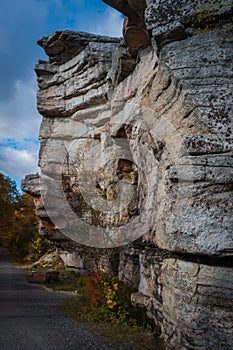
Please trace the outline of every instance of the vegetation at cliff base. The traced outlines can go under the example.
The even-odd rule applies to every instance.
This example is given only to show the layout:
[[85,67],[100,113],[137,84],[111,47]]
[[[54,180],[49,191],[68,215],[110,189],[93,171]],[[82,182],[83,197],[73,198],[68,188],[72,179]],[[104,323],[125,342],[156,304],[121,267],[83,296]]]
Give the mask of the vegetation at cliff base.
[[139,350],[160,350],[164,349],[163,343],[159,336],[158,331],[152,320],[148,319],[145,309],[136,307],[131,304],[131,295],[135,290],[121,282],[115,277],[109,277],[101,273],[81,275],[70,271],[61,271],[60,280],[46,284],[46,286],[51,288],[56,291],[71,291],[75,292],[76,296],[67,299],[63,306],[63,311],[68,315],[78,320],[87,322],[96,333],[109,338],[109,340],[128,345],[130,349]]
[[126,344],[131,348],[135,350],[160,350],[164,349],[163,344],[154,325],[154,322],[147,317],[145,309],[136,307],[131,304],[131,295],[134,290],[130,287],[121,282],[115,277],[110,278],[100,273],[90,276],[79,276],[79,285],[76,290],[77,296],[67,300],[64,306],[64,310],[68,315],[80,320],[85,320],[92,328],[96,333],[106,337],[119,343]]
[[27,194],[20,194],[17,189],[16,183],[6,176],[0,173],[0,214],[1,218],[0,225],[0,246],[7,248],[16,260],[27,261],[37,259],[43,251],[43,242],[38,233],[37,220],[35,214],[34,202],[31,196]]

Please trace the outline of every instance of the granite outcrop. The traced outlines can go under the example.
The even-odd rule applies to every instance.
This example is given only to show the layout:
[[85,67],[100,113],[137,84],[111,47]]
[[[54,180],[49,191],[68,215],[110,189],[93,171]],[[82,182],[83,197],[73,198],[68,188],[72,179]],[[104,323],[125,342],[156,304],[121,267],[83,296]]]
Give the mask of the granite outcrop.
[[[233,78],[232,59],[233,49],[232,2],[228,0],[215,1],[115,0],[103,0],[127,17],[124,24],[123,39],[109,38],[74,32],[57,32],[38,41],[49,57],[49,61],[40,61],[36,66],[39,87],[38,108],[43,118],[40,131],[40,175],[28,175],[22,183],[22,189],[35,197],[41,234],[57,248],[66,264],[82,272],[88,270],[101,270],[110,274],[118,274],[120,280],[137,287],[138,291],[132,295],[132,304],[145,308],[159,329],[168,349],[230,350],[233,342],[233,167],[233,144],[232,140],[233,114],[232,104]],[[78,226],[73,215],[80,219]],[[65,209],[61,208],[66,201]],[[80,224],[80,220],[88,225]]]

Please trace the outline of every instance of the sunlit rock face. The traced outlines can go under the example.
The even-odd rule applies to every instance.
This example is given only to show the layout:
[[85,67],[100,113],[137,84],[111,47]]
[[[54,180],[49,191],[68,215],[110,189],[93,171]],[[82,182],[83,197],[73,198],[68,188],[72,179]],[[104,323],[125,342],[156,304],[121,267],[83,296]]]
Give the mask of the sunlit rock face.
[[36,67],[38,78],[38,108],[43,117],[40,133],[40,179],[30,176],[25,179],[22,189],[35,195],[37,213],[41,220],[41,233],[58,247],[65,262],[80,271],[101,269],[111,274],[117,271],[121,280],[139,288],[131,297],[135,305],[144,306],[159,328],[168,349],[230,350],[233,342],[232,330],[233,254],[233,154],[232,131],[233,122],[232,103],[232,41],[231,2],[226,0],[217,2],[207,1],[106,1],[106,2],[128,17],[125,21],[122,40],[66,31],[56,33],[38,41],[50,58],[48,62],[39,62]]

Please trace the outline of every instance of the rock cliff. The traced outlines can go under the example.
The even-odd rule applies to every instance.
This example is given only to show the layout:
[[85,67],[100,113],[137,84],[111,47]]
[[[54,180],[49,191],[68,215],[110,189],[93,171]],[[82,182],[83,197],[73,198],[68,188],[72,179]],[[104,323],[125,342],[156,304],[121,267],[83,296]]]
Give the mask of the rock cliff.
[[68,266],[76,267],[79,271],[101,269],[109,274],[118,272],[120,280],[138,287],[138,292],[132,295],[132,303],[146,308],[160,330],[168,349],[230,350],[233,342],[232,322],[233,262],[233,156],[232,130],[233,124],[232,101],[232,59],[233,49],[232,2],[228,0],[217,1],[103,0],[127,16],[123,31],[124,39],[110,38],[68,31],[55,33],[38,41],[49,57],[49,62],[40,61],[36,66],[39,87],[38,108],[43,117],[39,138],[41,143],[40,160],[41,175],[28,175],[22,183],[23,190],[34,195],[41,224],[40,233],[57,247]]

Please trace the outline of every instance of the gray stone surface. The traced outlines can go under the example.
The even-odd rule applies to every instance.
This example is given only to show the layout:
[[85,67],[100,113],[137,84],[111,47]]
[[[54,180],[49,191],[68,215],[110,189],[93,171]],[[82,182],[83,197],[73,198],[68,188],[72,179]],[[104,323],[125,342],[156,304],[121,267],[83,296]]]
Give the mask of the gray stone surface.
[[146,8],[146,0],[104,0],[102,1],[119,11],[126,16],[124,21],[123,32],[124,38],[130,53],[135,59],[139,51],[139,50],[149,45],[150,43],[150,37],[148,32],[146,28],[145,21],[144,13]]
[[204,349],[230,349],[233,341],[232,324],[232,316],[233,310],[232,303],[233,281],[232,269],[230,268],[211,266],[187,262],[174,259],[168,259],[163,262],[161,275],[163,305],[160,310],[164,317],[163,324],[163,329],[165,337],[174,348],[179,344],[181,349],[193,349],[197,348]]
[[[110,274],[118,269],[120,279],[126,283],[134,285],[139,283],[138,292],[132,295],[132,302],[136,305],[147,307],[148,315],[154,320],[167,344],[168,349],[194,350],[219,349],[230,350],[232,346],[232,323],[233,189],[232,127],[233,123],[232,100],[232,56],[233,52],[232,25],[230,21],[231,1],[161,1],[149,0],[145,3],[137,1],[110,1],[105,1],[128,16],[123,28],[125,43],[114,39],[95,37],[84,33],[58,32],[39,41],[49,56],[49,62],[40,62],[36,67],[39,87],[38,107],[43,117],[40,133],[40,166],[48,185],[43,187],[52,197],[47,215],[37,189],[38,179],[32,176],[25,179],[22,188],[36,196],[37,212],[41,219],[41,233],[58,246],[66,264],[81,270],[101,269]],[[79,243],[105,248],[127,245],[120,248],[97,250],[83,246],[70,240],[61,231],[74,226],[72,213],[92,225],[93,231],[77,230],[69,238],[73,239],[79,235]],[[69,206],[53,208],[54,201],[60,203],[62,195],[57,189],[62,188]],[[102,232],[106,227],[110,228],[110,236],[102,238]],[[141,41],[137,30],[148,34]],[[117,197],[121,179],[125,185]],[[140,244],[127,244],[142,237]],[[148,33],[152,35],[149,47]],[[50,214],[56,220],[52,225]],[[140,19],[137,25],[135,19],[138,15]]]
[[57,63],[61,64],[68,61],[79,54],[90,42],[94,43],[118,43],[120,39],[116,38],[105,37],[82,32],[76,32],[65,30],[67,31],[55,31],[52,35],[41,38],[43,39],[38,40],[38,44],[43,48],[50,59],[50,63]]
[[187,36],[184,28],[190,27],[205,28],[209,29],[209,24],[216,21],[218,17],[225,16],[225,17],[230,16],[232,9],[232,0],[218,0],[220,1],[204,0],[146,0],[147,6],[145,15],[147,28],[152,31],[152,35],[159,41],[163,40],[164,41],[178,40]]

